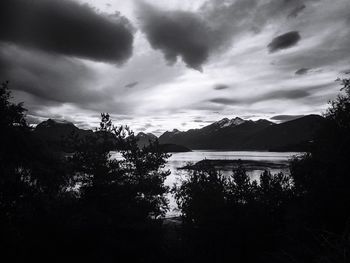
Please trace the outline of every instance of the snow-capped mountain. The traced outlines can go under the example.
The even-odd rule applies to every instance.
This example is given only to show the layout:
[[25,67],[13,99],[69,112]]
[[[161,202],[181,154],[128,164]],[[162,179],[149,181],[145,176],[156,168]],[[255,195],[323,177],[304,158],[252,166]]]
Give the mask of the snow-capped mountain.
[[219,121],[218,121],[214,123],[213,124],[221,128],[233,126],[236,126],[241,124],[245,122],[246,122],[246,121],[238,117],[231,119],[227,118],[224,118]]
[[238,117],[231,119],[225,118],[199,129],[193,129],[186,131],[180,132],[176,130],[172,132],[166,132],[158,138],[161,143],[171,143],[180,144],[192,149],[215,149],[238,150],[284,150],[289,149],[298,150],[302,150],[303,145],[310,140],[315,132],[323,121],[322,116],[313,115],[309,115],[298,119],[280,124],[276,124],[268,120],[262,119],[256,121],[250,120],[244,120]]

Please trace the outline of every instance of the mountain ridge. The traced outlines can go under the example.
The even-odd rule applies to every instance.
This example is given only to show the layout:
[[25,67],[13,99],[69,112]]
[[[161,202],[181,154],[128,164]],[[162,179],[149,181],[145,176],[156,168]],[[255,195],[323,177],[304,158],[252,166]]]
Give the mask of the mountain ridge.
[[313,136],[324,120],[323,116],[317,115],[308,115],[289,121],[277,124],[265,119],[260,119],[256,121],[250,120],[244,120],[238,117],[231,119],[225,118],[199,129],[192,129],[181,132],[177,131],[176,133],[168,131],[162,134],[159,138],[160,143],[169,143],[180,144],[192,149],[241,150],[266,150],[287,151],[291,149],[301,151],[306,150],[306,145],[311,141]]
[[[179,151],[193,149],[198,150],[202,149],[223,150],[234,150],[293,151],[305,151],[312,140],[314,135],[325,120],[321,115],[307,115],[299,118],[281,123],[275,123],[265,119],[254,120],[247,120],[237,117],[231,119],[224,118],[201,128],[182,131],[175,129],[165,132],[157,138],[157,136],[151,133],[140,132],[136,135],[138,146],[143,147],[149,144],[150,141],[158,140],[167,149],[175,149]],[[46,141],[49,146],[59,149],[63,138],[75,133],[81,138],[95,133],[91,130],[84,130],[77,127],[70,121],[49,119],[37,125],[34,130],[34,134]]]

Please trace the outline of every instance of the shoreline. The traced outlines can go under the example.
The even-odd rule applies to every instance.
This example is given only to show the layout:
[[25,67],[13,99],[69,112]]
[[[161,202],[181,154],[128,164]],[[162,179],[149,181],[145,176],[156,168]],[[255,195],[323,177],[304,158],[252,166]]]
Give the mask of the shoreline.
[[278,169],[285,169],[289,168],[289,161],[277,161],[271,162],[273,161],[255,160],[247,160],[237,159],[233,160],[219,159],[204,159],[193,164],[186,165],[182,167],[176,168],[179,170],[196,170],[200,169],[204,167],[213,167],[219,170],[223,168],[227,168],[225,170],[234,168],[241,165],[248,171],[255,170]]

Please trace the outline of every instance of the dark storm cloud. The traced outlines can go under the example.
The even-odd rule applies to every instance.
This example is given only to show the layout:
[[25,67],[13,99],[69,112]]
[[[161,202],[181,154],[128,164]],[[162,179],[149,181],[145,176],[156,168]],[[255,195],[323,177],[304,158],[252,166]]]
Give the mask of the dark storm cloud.
[[298,69],[295,73],[295,75],[304,75],[308,73],[310,69],[311,68],[302,68]]
[[[153,48],[162,51],[167,61],[171,64],[175,62],[179,56],[185,62],[187,66],[201,71],[202,66],[214,52],[221,51],[229,47],[234,39],[245,32],[259,33],[267,23],[274,19],[286,19],[290,16],[297,16],[306,6],[304,3],[317,0],[287,0],[283,1],[277,0],[268,0],[263,3],[257,0],[230,0],[226,1],[218,0],[206,1],[197,12],[193,12],[174,10],[163,10],[142,1],[138,2],[139,12],[139,16],[142,30]],[[290,32],[292,36],[283,38],[273,45],[272,49],[277,50],[292,45],[293,37],[295,38],[295,34]]]
[[214,89],[217,90],[222,90],[227,89],[230,87],[228,85],[222,84],[218,84],[214,86]]
[[138,83],[140,82],[137,81],[129,83],[124,86],[126,88],[132,88],[138,85]]
[[280,122],[288,121],[300,118],[306,115],[277,115],[272,117],[269,119],[273,120],[282,121]]
[[0,69],[0,74],[1,78],[11,81],[11,88],[22,91],[37,97],[40,101],[40,104],[57,103],[69,102],[82,104],[105,100],[108,96],[95,90],[90,89],[91,85],[95,80],[95,73],[79,61],[73,58],[65,57],[54,55],[49,55],[36,51],[20,49],[14,46],[0,43],[0,59],[3,65]]
[[144,3],[142,3],[140,8],[142,9],[140,16],[142,24],[142,29],[153,48],[161,50],[163,52],[166,59],[170,64],[176,62],[178,56],[190,67],[201,71],[201,65],[207,60],[211,47],[210,30],[200,16],[190,12],[180,11],[172,11],[166,12]]
[[286,33],[278,36],[273,39],[268,45],[269,52],[272,53],[278,51],[282,49],[286,49],[294,46],[299,42],[301,38],[299,32],[295,31],[291,31],[291,32]]
[[82,5],[72,1],[66,0],[0,0],[0,40],[6,42],[56,53],[99,61],[115,63],[122,63],[132,55],[133,31],[131,24],[126,18],[118,14],[108,16],[98,13],[93,9],[87,5]]

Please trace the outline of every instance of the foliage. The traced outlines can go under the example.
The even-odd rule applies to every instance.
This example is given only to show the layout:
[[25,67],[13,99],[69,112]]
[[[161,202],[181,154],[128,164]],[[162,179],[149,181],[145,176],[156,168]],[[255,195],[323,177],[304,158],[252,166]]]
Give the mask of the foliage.
[[294,160],[291,164],[291,170],[298,194],[304,198],[306,207],[305,211],[307,224],[324,229],[328,231],[342,232],[345,228],[350,217],[350,213],[348,209],[350,205],[350,190],[349,192],[350,178],[349,174],[350,168],[350,164],[348,160],[350,153],[350,79],[340,80],[343,87],[342,89],[345,93],[338,96],[331,104],[325,115],[327,122],[316,137],[310,152],[302,157]]
[[[47,147],[35,136],[25,120],[25,110],[22,105],[10,102],[10,94],[7,81],[0,87],[0,128],[2,132],[0,155],[0,245],[3,249],[2,259],[9,255],[14,263],[34,259],[38,262],[49,256],[52,262],[61,262],[69,256],[74,261],[91,259],[95,257],[112,259],[120,253],[129,254],[134,248],[139,252],[130,257],[137,259],[152,257],[161,239],[158,219],[167,211],[167,200],[165,195],[169,189],[163,183],[169,172],[163,169],[169,155],[161,152],[156,142],[142,149],[138,149],[134,133],[127,127],[113,127],[109,114],[103,114],[100,129],[86,137],[73,136],[66,141],[75,150],[70,158]],[[112,158],[110,150],[116,147],[123,157],[120,161]],[[81,256],[80,251],[92,246],[91,252]],[[98,251],[104,251],[102,256]],[[56,254],[55,260],[51,257]]]
[[[251,180],[249,175],[241,163],[230,174],[217,172],[213,167],[206,166],[196,167],[196,170],[190,171],[180,183],[174,186],[173,191],[184,220],[184,228],[185,246],[190,246],[195,253],[190,256],[197,260],[207,262],[218,261],[223,262],[235,260],[242,262],[264,260],[267,255],[259,255],[279,246],[275,242],[276,235],[280,237],[286,227],[286,209],[291,205],[292,199],[293,186],[290,177],[282,174],[273,175],[267,171],[261,174],[259,182]],[[249,249],[255,252],[251,254],[246,253]],[[214,244],[211,240],[215,240]]]
[[[82,201],[88,204],[94,203],[115,220],[129,220],[144,219],[150,216],[154,218],[164,215],[167,209],[167,201],[165,197],[168,189],[164,184],[164,181],[170,172],[163,170],[168,154],[159,151],[157,143],[152,143],[148,146],[141,149],[137,145],[137,140],[131,130],[127,127],[113,127],[109,114],[101,114],[102,118],[100,128],[92,135],[87,137],[80,141],[76,142],[76,149],[70,160],[73,167],[76,184],[80,185],[80,192],[82,197]],[[112,157],[110,150],[110,142],[111,138],[114,142],[114,146],[120,154],[122,158],[118,160]]]
[[191,173],[188,173],[186,179],[182,181],[180,185],[175,185],[172,191],[174,194],[175,198],[185,220],[190,223],[201,224],[211,220],[215,216],[222,210],[226,202],[225,198],[227,194],[226,192],[226,188],[229,183],[228,179],[223,175],[211,167],[205,166],[203,167],[199,167]]

